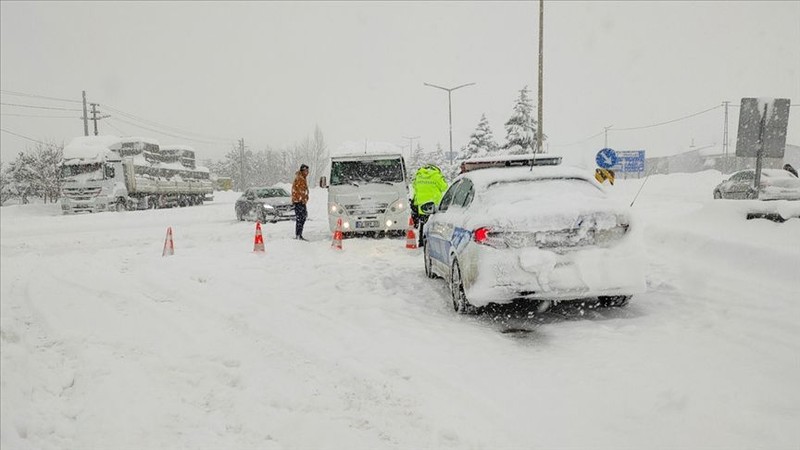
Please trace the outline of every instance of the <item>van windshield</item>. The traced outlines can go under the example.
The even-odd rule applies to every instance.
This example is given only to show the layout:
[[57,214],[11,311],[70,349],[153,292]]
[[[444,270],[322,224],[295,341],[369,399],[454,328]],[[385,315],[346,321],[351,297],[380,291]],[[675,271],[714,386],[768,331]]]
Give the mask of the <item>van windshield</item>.
[[357,184],[364,183],[395,183],[404,181],[404,175],[403,168],[400,158],[396,159],[363,160],[357,161],[333,161],[331,171],[331,185]]

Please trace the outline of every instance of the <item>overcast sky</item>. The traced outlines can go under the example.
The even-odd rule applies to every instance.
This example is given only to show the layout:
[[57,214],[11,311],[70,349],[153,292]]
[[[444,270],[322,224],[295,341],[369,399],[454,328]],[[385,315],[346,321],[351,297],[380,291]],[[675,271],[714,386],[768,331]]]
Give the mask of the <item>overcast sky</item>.
[[[2,91],[2,129],[38,140],[65,142],[84,133],[79,112],[6,105],[7,104],[80,109],[80,104],[19,95],[15,93],[80,101],[82,89],[111,118],[100,121],[100,133],[154,137],[164,144],[184,143],[197,148],[199,159],[221,158],[240,137],[253,150],[279,149],[305,138],[318,124],[332,150],[347,141],[378,141],[408,145],[404,136],[416,137],[426,150],[448,146],[447,92],[424,86],[425,82],[447,87],[476,83],[452,93],[454,149],[462,147],[484,112],[499,141],[519,90],[527,85],[536,101],[538,45],[538,2],[18,2],[0,2],[0,87]],[[742,97],[782,97],[800,105],[800,1],[630,2],[549,2],[545,3],[544,128],[550,152],[595,154],[604,145],[603,127],[610,126],[608,145],[618,150],[643,149],[655,157],[722,142],[724,117],[723,107],[669,125],[621,132],[614,129],[643,127],[680,118],[721,105],[726,100],[737,106]],[[0,151],[5,162],[31,142],[2,131]],[[790,116],[788,142],[800,146],[800,106]],[[738,107],[729,108],[731,152],[735,146]],[[146,125],[131,116],[151,122]]]

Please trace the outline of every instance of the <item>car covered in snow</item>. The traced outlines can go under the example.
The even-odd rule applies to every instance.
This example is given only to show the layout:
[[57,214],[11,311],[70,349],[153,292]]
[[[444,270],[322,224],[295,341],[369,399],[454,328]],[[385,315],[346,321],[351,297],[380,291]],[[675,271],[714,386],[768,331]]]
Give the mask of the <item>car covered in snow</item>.
[[755,179],[755,169],[747,169],[736,172],[715,187],[712,194],[715,199],[744,199],[775,200],[800,200],[800,179],[789,171],[780,169],[762,169],[760,183],[756,198]]
[[257,220],[263,223],[270,222],[276,222],[282,220],[295,220],[295,213],[291,199],[291,195],[285,188],[275,186],[273,187],[256,187],[247,189],[235,203],[235,213],[238,220]]
[[645,291],[645,262],[641,239],[628,207],[611,199],[590,173],[577,168],[558,166],[487,168],[464,173],[455,179],[437,207],[425,205],[431,215],[423,230],[426,243],[423,249],[425,272],[429,278],[442,277],[449,284],[453,306],[457,312],[468,313],[491,303],[503,304],[521,300],[548,301],[593,300],[602,305],[625,306],[632,295]]

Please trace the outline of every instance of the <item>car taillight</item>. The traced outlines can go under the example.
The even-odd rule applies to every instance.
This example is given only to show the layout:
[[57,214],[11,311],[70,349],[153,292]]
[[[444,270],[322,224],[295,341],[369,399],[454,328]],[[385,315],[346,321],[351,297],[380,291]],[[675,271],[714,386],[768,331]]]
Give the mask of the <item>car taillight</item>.
[[473,233],[473,238],[476,243],[483,244],[487,244],[488,236],[491,229],[484,227],[476,229]]

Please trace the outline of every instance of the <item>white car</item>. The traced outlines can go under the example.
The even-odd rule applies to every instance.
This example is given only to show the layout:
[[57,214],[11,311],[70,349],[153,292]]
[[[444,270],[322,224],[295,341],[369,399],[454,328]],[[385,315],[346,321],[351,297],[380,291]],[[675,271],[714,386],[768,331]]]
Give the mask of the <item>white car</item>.
[[[788,171],[780,169],[762,169],[757,199],[762,200],[800,200],[800,179]],[[715,199],[756,199],[756,191],[754,187],[755,175],[755,169],[745,169],[733,174],[714,188],[713,195]]]
[[558,166],[536,167],[486,168],[465,173],[456,178],[444,196],[438,208],[426,207],[432,213],[423,230],[426,242],[424,249],[425,272],[429,278],[442,277],[449,283],[454,310],[469,314],[490,303],[508,303],[522,299],[560,301],[595,299],[608,306],[624,306],[633,294],[644,292],[646,263],[639,233],[631,219],[629,207],[611,200],[592,174],[576,168]]

